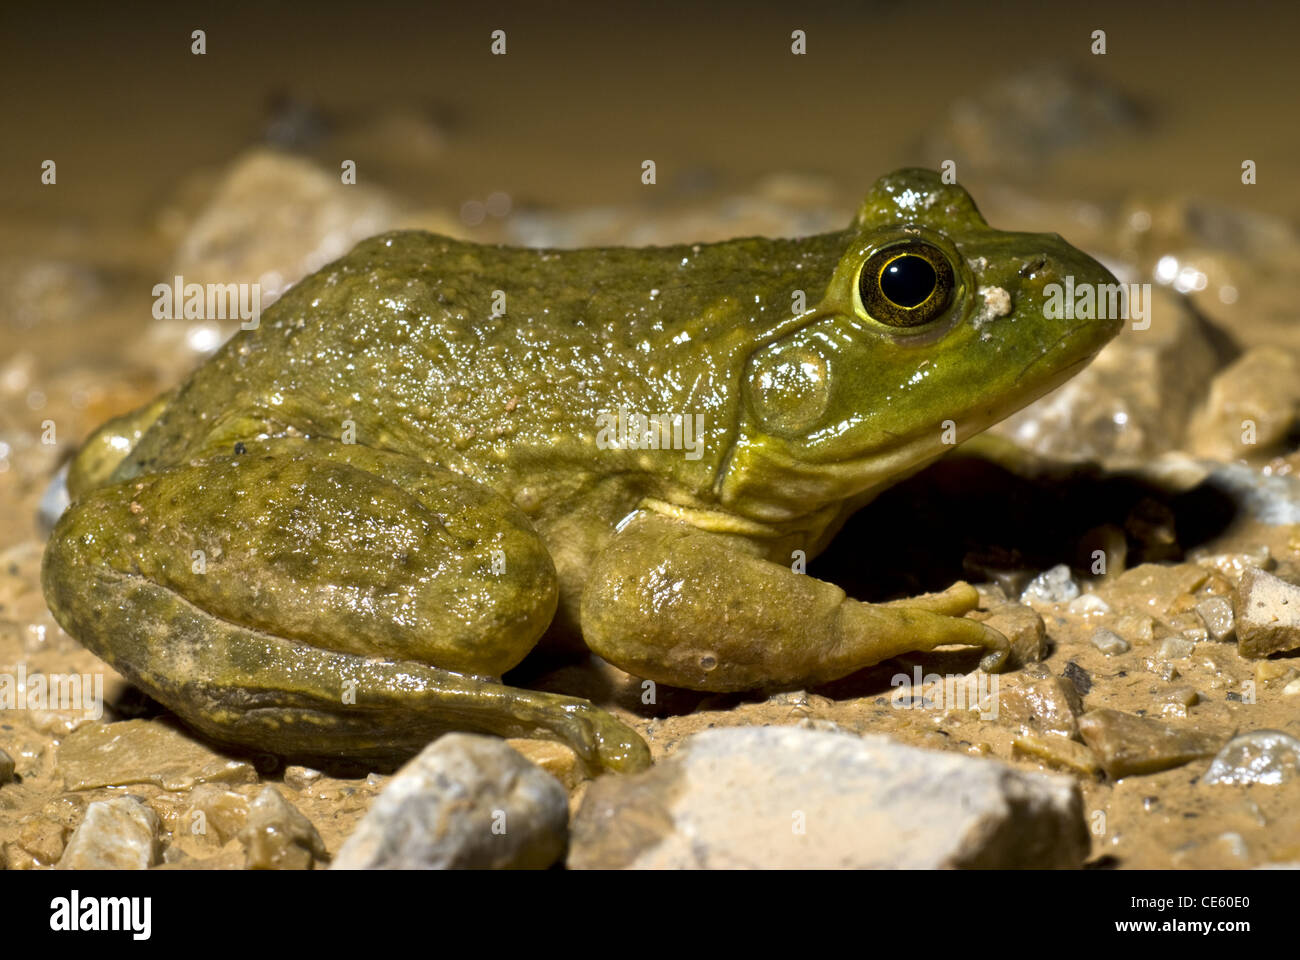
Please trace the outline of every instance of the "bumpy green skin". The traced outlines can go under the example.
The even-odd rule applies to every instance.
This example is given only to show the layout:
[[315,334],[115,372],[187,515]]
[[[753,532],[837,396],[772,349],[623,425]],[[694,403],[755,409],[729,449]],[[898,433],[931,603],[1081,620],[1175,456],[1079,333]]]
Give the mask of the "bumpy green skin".
[[[792,569],[794,550],[813,557],[854,508],[951,447],[1067,379],[1118,331],[1118,321],[1051,321],[1042,314],[1047,282],[1113,283],[1105,269],[1055,236],[1006,233],[989,229],[964,191],[923,170],[903,170],[878,181],[847,231],[796,240],[749,239],[661,248],[545,251],[483,246],[412,231],[375,237],[299,284],[181,385],[136,415],[107,424],[75,460],[69,479],[75,501],[53,532],[43,568],[46,597],[60,623],[136,683],[211,737],[297,756],[399,757],[448,728],[562,738],[595,768],[635,770],[649,762],[645,745],[631,729],[582,700],[503,687],[495,678],[520,661],[543,635],[581,638],[597,653],[643,678],[711,691],[828,681],[899,653],[958,642],[985,648],[987,668],[999,669],[1008,645],[1001,635],[960,615],[976,603],[969,586],[899,604],[867,605]],[[911,332],[890,328],[866,316],[856,293],[859,267],[884,242],[920,235],[948,252],[958,271],[955,304],[941,320]],[[601,415],[618,412],[703,415],[700,457],[675,449],[609,449],[598,441]],[[1007,293],[1010,312],[986,310],[984,290]]]

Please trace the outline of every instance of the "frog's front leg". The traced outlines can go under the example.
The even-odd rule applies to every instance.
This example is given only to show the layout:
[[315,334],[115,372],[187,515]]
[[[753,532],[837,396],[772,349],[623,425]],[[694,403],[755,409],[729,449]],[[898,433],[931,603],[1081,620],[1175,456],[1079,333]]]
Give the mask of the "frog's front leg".
[[648,764],[648,750],[635,731],[584,700],[510,688],[492,679],[524,658],[546,627],[556,607],[555,571],[545,546],[522,514],[484,486],[421,461],[325,440],[276,440],[241,444],[239,454],[215,456],[91,491],[74,502],[53,532],[42,572],[46,595],[58,622],[135,684],[212,738],[291,756],[393,758],[411,754],[444,731],[466,730],[563,740],[594,768],[636,769]]
[[711,691],[804,686],[833,680],[900,654],[951,644],[967,644],[987,650],[980,665],[991,672],[1002,669],[1010,644],[1001,633],[978,622],[952,615],[972,608],[978,600],[972,587],[962,583],[943,593],[891,604],[867,604],[848,598],[840,588],[762,558],[745,538],[703,531],[675,519],[643,511],[616,536],[596,560],[582,597],[581,615],[584,638],[593,651],[635,675],[676,686]]

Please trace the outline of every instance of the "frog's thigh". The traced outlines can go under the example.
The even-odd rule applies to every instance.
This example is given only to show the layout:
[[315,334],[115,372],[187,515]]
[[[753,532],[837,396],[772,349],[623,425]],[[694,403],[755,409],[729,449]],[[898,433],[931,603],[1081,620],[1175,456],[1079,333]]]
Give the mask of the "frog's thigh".
[[[912,607],[864,604],[846,597],[840,588],[753,555],[736,539],[702,531],[671,519],[644,513],[615,537],[594,563],[582,600],[582,624],[585,641],[596,653],[638,676],[688,688],[721,691],[823,683],[900,654],[950,644],[967,644],[985,648],[984,669],[1000,670],[1010,645],[1003,635],[980,623],[923,608]],[[940,610],[955,609],[970,598],[960,591],[936,595],[929,601]]]
[[548,624],[556,603],[555,574],[543,543],[509,505],[477,484],[420,463],[363,451],[304,456],[310,445],[253,444],[243,456],[212,459],[95,490],[70,506],[52,535],[43,570],[47,597],[60,623],[121,672],[194,725],[221,739],[260,745],[280,752],[353,755],[406,752],[442,729],[475,729],[523,735],[544,731],[568,742],[586,759],[606,765],[644,763],[644,746],[631,730],[582,701],[521,691],[463,674],[496,675],[521,660]]
[[542,540],[509,504],[473,481],[418,461],[322,441],[249,444],[243,454],[195,462],[92,491],[76,503],[54,540],[84,542],[84,560],[138,575],[176,592],[213,617],[338,652],[409,659],[459,671],[497,676],[520,662],[554,615],[557,592],[553,565]]

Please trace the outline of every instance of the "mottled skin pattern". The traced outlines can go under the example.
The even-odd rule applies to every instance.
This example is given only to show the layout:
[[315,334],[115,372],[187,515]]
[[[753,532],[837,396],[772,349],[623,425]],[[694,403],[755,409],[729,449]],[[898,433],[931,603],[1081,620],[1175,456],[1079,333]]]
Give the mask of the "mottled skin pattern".
[[[985,648],[985,667],[999,669],[1008,644],[997,632],[960,616],[975,603],[969,586],[894,604],[866,605],[790,568],[793,550],[815,556],[854,508],[949,449],[952,432],[962,441],[1075,373],[1118,329],[1118,322],[1045,319],[1042,286],[1072,274],[1077,284],[1114,282],[1106,270],[1056,237],[990,230],[963,189],[912,169],[879,180],[847,231],[796,240],[749,239],[661,248],[546,251],[484,246],[416,232],[377,236],[300,283],[175,390],[143,410],[105,425],[73,462],[69,484],[75,501],[52,535],[43,573],[47,600],[62,625],[140,686],[211,737],[297,756],[400,757],[448,728],[564,739],[594,768],[639,769],[649,756],[634,731],[582,700],[503,687],[495,678],[521,660],[544,633],[575,639],[638,676],[697,689],[726,690],[823,682],[907,651],[960,642]],[[858,277],[872,253],[901,241],[924,241],[953,266],[952,302],[931,321],[905,330],[876,321],[865,307]],[[618,412],[703,415],[698,460],[677,449],[611,449],[597,442],[601,415]],[[985,304],[991,288],[1006,292],[1000,311]]]

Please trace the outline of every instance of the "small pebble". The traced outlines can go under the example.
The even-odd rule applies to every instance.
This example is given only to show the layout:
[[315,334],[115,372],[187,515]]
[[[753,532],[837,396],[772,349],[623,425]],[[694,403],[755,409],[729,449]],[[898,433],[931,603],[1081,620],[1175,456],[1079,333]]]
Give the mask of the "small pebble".
[[0,786],[14,779],[15,765],[14,761],[8,753],[0,748]]
[[1196,610],[1205,625],[1210,637],[1217,641],[1224,641],[1231,638],[1235,629],[1235,622],[1231,602],[1225,597],[1212,597],[1198,603]]
[[1191,707],[1200,701],[1199,695],[1193,687],[1187,686],[1180,686],[1167,692],[1164,698],[1165,701]]
[[283,777],[285,784],[295,790],[302,791],[319,780],[322,775],[320,771],[309,767],[297,765],[290,765],[285,767]]
[[1166,624],[1183,638],[1194,643],[1209,639],[1209,632],[1202,619],[1194,610],[1170,616],[1166,620]]
[[1111,607],[1101,597],[1094,594],[1085,594],[1077,597],[1068,604],[1067,611],[1072,614],[1084,616],[1105,614],[1111,612]]
[[476,734],[450,733],[433,742],[393,776],[336,855],[331,869],[423,869],[548,868],[563,855],[567,841],[568,795],[561,783],[496,738]]
[[1158,656],[1167,660],[1173,660],[1184,659],[1192,655],[1195,649],[1195,643],[1182,637],[1169,637],[1162,642],[1157,651]]
[[1159,704],[1160,715],[1165,718],[1186,718],[1188,714],[1188,708],[1196,704],[1199,700],[1198,694],[1192,687],[1177,687],[1165,694]]
[[1262,544],[1257,550],[1245,553],[1224,553],[1197,557],[1196,561],[1199,565],[1218,571],[1235,584],[1239,581],[1247,569],[1256,568],[1268,571],[1276,568],[1276,562],[1270,554],[1269,548]]
[[1070,739],[1077,737],[1078,732],[1076,716],[1081,709],[1078,694],[1073,684],[1062,677],[1037,680],[1016,685],[1002,691],[997,701],[999,710],[998,719],[1020,729],[1022,733],[1053,735]]
[[1091,642],[1099,651],[1108,656],[1114,656],[1128,652],[1131,648],[1129,643],[1117,633],[1104,628],[1100,628],[1092,634]]
[[1080,596],[1080,589],[1073,577],[1069,567],[1064,564],[1059,564],[1035,577],[1021,594],[1021,602],[1032,604],[1052,604],[1070,601]]
[[993,608],[985,623],[1005,635],[1012,644],[1008,667],[1012,669],[1041,661],[1048,653],[1045,627],[1042,617],[1031,608],[1019,603],[1006,603]]
[[1143,659],[1143,668],[1148,671],[1155,674],[1168,683],[1180,675],[1175,665],[1167,660],[1159,659],[1149,657]]
[[1091,691],[1093,683],[1090,674],[1072,660],[1067,662],[1062,671],[1062,677],[1070,681],[1074,686],[1079,696],[1085,696]]
[[1117,631],[1131,643],[1148,643],[1152,641],[1154,636],[1154,620],[1151,616],[1140,615],[1128,615],[1120,618],[1116,625]]
[[268,785],[251,801],[246,823],[238,836],[245,849],[247,867],[251,869],[309,869],[317,862],[328,860],[326,848],[314,825],[275,788]]
[[1261,685],[1271,684],[1279,681],[1284,684],[1297,678],[1297,672],[1295,667],[1291,666],[1284,660],[1262,660],[1255,663],[1255,680]]

